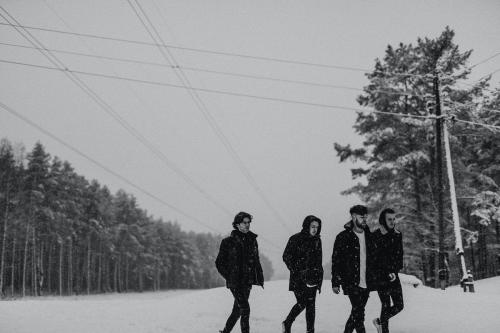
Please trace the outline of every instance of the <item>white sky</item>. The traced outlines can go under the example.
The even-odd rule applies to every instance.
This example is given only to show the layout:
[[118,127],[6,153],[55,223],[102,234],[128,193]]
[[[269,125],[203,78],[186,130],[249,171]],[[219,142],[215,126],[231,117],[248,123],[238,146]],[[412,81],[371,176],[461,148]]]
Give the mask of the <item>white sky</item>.
[[[272,257],[277,270],[282,270],[279,258],[291,231],[298,231],[304,217],[311,213],[322,218],[325,256],[330,256],[330,243],[348,217],[347,209],[358,200],[341,196],[339,192],[353,185],[348,164],[339,164],[332,143],[359,145],[362,140],[351,130],[356,117],[353,111],[323,108],[202,92],[197,93],[271,204],[287,224],[287,230],[251,186],[188,94],[184,89],[149,85],[85,76],[78,76],[129,123],[151,142],[195,183],[226,209],[218,208],[164,164],[99,107],[61,72],[0,63],[0,101],[132,182],[222,233],[229,232],[233,215],[241,209],[255,215],[252,230],[270,240],[278,249],[261,240],[262,251]],[[500,52],[500,1],[269,1],[184,1],[139,0],[166,43],[186,47],[341,66],[372,69],[375,57],[383,57],[387,44],[414,43],[418,37],[437,37],[448,24],[456,33],[456,41],[463,50],[474,49],[470,61],[474,64]],[[151,42],[149,36],[126,1],[56,0],[3,0],[0,5],[24,25]],[[170,49],[180,66],[361,88],[367,83],[362,72],[313,67]],[[203,226],[136,190],[0,108],[0,136],[25,144],[29,151],[39,139],[51,154],[71,162],[77,172],[109,186],[113,191],[122,188],[136,196],[140,205],[153,215],[176,221],[186,230],[210,231]],[[356,91],[232,77],[185,70],[193,87],[357,108]],[[157,48],[31,30],[33,34],[48,48],[162,63],[166,62]],[[172,69],[56,54],[69,69],[156,81],[180,85]],[[0,45],[1,59],[50,66],[50,62],[36,50]],[[29,45],[12,27],[0,25],[0,42]],[[500,56],[474,68],[471,78],[476,79],[499,68]],[[500,77],[498,73],[493,78],[496,87]]]

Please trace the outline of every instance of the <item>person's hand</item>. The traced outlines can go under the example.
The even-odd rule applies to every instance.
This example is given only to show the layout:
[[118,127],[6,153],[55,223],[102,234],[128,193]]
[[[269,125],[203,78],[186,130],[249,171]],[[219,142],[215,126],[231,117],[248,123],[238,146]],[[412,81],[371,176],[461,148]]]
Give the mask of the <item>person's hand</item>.
[[395,281],[397,276],[396,275],[395,273],[390,273],[389,276],[390,282],[391,282]]
[[338,287],[332,287],[332,290],[335,294],[339,294],[340,290],[340,288]]

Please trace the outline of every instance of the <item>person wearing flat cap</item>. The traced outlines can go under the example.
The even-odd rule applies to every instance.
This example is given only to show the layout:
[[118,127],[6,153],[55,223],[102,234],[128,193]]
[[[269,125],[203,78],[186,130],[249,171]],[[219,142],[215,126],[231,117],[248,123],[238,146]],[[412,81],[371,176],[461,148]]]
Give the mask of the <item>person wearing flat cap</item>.
[[364,324],[365,314],[365,308],[369,295],[370,291],[375,289],[376,283],[376,263],[375,244],[371,233],[366,223],[368,211],[366,206],[357,205],[350,208],[349,212],[352,219],[344,225],[344,230],[339,233],[335,240],[332,256],[332,289],[335,294],[339,294],[341,286],[344,294],[348,296],[352,307],[350,314],[345,325],[344,333],[352,333],[355,329],[357,333],[366,333]]

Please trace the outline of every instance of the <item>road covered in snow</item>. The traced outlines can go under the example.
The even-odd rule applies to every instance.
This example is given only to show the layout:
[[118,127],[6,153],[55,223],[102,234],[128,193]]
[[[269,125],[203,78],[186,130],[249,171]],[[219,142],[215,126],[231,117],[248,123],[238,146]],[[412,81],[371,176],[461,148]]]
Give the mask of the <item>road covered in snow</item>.
[[[199,291],[170,291],[154,293],[113,294],[69,297],[44,297],[0,302],[0,332],[5,333],[114,333],[215,333],[222,328],[232,306],[232,298],[226,287]],[[455,333],[500,332],[500,277],[476,281],[476,294],[464,293],[456,286],[443,291],[420,286],[416,288],[409,284],[404,284],[405,310],[391,321],[391,333]],[[265,284],[265,289],[254,287],[250,296],[251,310],[251,332],[260,333],[281,332],[280,324],[294,302],[293,294],[287,290],[287,281],[273,281]],[[331,290],[329,281],[324,281],[323,289],[317,300],[316,333],[342,332],[344,324],[350,309],[347,297],[343,295],[334,295]],[[372,293],[368,302],[366,324],[367,332],[377,332],[371,324],[371,319],[379,315],[380,304],[377,294]],[[305,332],[305,315],[301,314],[292,328],[292,332]],[[233,332],[239,332],[239,323]]]

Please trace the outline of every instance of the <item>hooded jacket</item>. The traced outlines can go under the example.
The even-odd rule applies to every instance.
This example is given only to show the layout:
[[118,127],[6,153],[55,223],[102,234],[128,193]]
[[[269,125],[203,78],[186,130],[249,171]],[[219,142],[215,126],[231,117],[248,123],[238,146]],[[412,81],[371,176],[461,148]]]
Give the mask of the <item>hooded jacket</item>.
[[392,230],[388,229],[388,231],[385,235],[378,229],[372,234],[377,248],[377,259],[376,270],[378,285],[382,287],[386,285],[390,282],[389,273],[395,273],[397,278],[398,273],[403,267],[403,248],[402,235],[399,231],[394,229]]
[[245,287],[253,285],[257,285],[264,286],[264,281],[263,272],[258,252],[257,235],[251,232],[243,233],[237,230],[233,230],[230,236],[222,240],[219,252],[215,262],[218,272],[223,276],[226,281],[227,288],[236,288]]
[[[318,290],[321,290],[323,278],[322,255],[322,245],[320,236],[321,228],[321,220],[311,215],[306,217],[303,222],[301,232],[293,235],[289,239],[283,254],[283,260],[290,272],[289,291],[302,290],[308,287],[306,284],[315,285]],[[310,235],[309,229],[312,222],[319,222],[318,233],[314,236]]]
[[[339,233],[335,240],[332,256],[332,287],[337,287],[342,286],[344,294],[349,295],[357,288],[360,282],[360,247],[359,240],[353,229],[353,222],[351,221],[344,225],[345,230]],[[375,272],[376,266],[376,250],[372,235],[368,227],[364,228],[366,247],[366,281],[368,290],[373,290],[376,286],[376,276]]]

